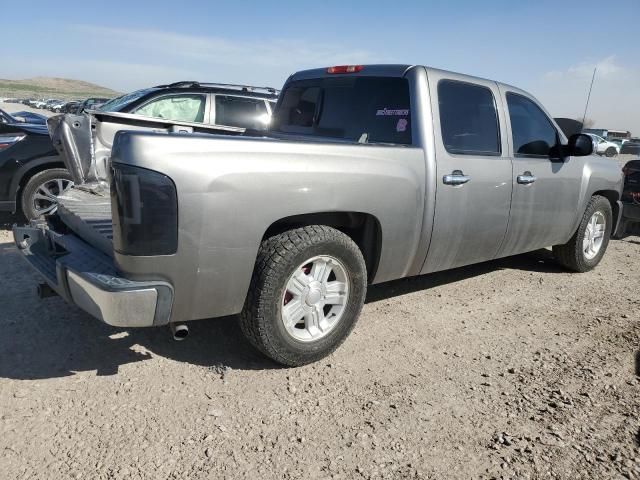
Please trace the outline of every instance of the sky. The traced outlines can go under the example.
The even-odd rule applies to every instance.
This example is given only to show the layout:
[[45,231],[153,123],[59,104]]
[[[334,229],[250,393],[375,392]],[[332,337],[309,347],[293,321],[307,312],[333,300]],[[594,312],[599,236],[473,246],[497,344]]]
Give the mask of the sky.
[[280,87],[291,73],[302,69],[342,64],[391,63],[422,64],[506,82],[531,92],[556,117],[582,118],[593,69],[598,68],[587,115],[598,128],[629,130],[640,136],[640,0],[582,1],[457,0],[443,1],[324,0],[319,2],[273,0],[264,2],[197,0],[62,1],[34,0],[27,2],[0,1],[3,7],[3,40],[0,44],[0,78],[18,79],[36,76],[51,76],[86,80],[123,92],[179,80],[192,80]]

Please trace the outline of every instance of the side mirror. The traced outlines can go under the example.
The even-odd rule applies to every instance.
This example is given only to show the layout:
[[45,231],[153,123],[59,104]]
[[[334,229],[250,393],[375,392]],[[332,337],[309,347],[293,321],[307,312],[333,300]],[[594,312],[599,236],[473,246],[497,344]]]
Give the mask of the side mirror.
[[592,154],[594,150],[593,142],[591,137],[585,134],[573,134],[569,139],[568,144],[565,152],[567,156],[587,156]]

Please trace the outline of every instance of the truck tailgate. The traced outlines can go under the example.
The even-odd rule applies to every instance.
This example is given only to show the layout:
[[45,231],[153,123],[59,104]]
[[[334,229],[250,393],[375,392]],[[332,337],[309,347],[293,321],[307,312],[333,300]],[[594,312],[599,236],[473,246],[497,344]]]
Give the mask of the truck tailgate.
[[105,254],[112,256],[112,244],[113,230],[110,197],[91,193],[79,188],[73,188],[60,199],[57,215],[75,234]]

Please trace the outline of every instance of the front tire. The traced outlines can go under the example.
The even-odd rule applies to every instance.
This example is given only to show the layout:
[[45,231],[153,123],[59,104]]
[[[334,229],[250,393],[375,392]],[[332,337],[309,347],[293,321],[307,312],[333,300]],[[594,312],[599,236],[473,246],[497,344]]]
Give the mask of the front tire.
[[587,272],[599,264],[607,248],[611,234],[613,217],[611,205],[605,197],[596,195],[592,197],[588,204],[580,224],[573,236],[566,244],[554,246],[553,251],[557,261],[566,268],[578,272]]
[[366,266],[360,249],[348,236],[331,227],[315,225],[290,230],[267,239],[260,246],[252,280],[240,321],[243,333],[253,346],[278,363],[288,366],[300,366],[317,361],[333,352],[346,338],[355,326],[365,299],[367,284]]
[[49,214],[55,213],[58,205],[58,196],[69,190],[73,185],[70,173],[66,169],[60,168],[53,168],[39,172],[29,179],[23,189],[21,197],[21,203],[22,211],[27,220],[37,219]]
[[618,153],[616,149],[613,147],[609,147],[605,152],[605,156],[611,158],[611,157],[615,157]]

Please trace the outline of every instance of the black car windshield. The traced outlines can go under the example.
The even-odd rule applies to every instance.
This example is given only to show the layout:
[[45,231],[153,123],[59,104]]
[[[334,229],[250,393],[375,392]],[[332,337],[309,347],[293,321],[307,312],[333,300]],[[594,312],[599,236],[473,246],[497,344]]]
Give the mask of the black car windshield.
[[147,94],[156,90],[155,88],[148,88],[135,91],[112,99],[108,101],[98,108],[99,111],[110,112],[118,112],[125,108],[128,105],[136,101],[141,98]]
[[295,81],[287,85],[274,114],[270,128],[272,132],[318,136],[365,143],[411,144],[411,112],[408,80],[403,78],[384,77],[337,76],[339,77]]

